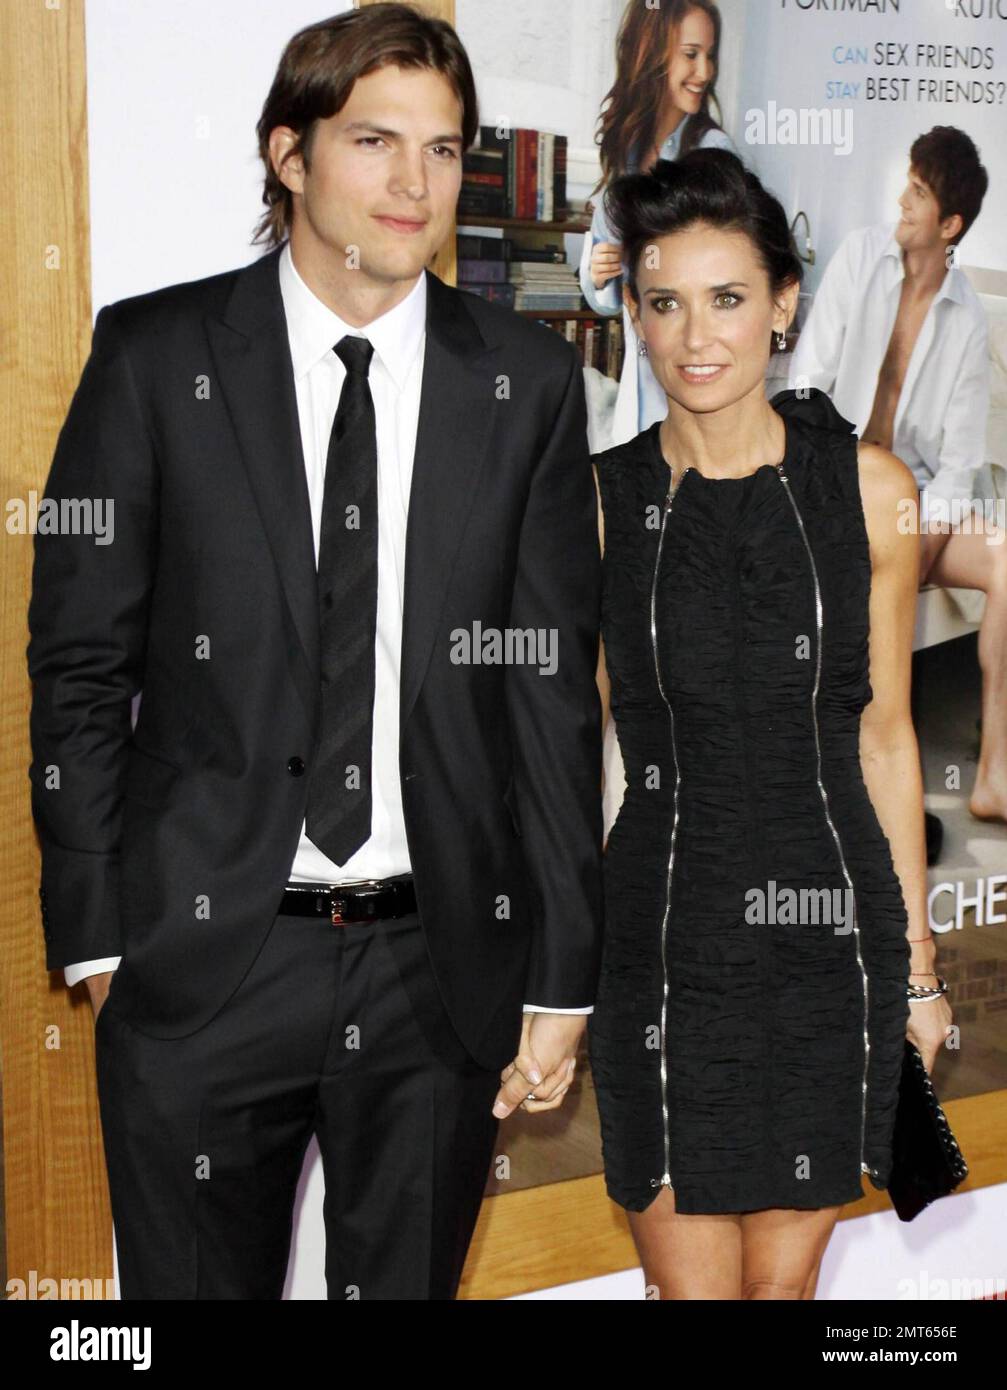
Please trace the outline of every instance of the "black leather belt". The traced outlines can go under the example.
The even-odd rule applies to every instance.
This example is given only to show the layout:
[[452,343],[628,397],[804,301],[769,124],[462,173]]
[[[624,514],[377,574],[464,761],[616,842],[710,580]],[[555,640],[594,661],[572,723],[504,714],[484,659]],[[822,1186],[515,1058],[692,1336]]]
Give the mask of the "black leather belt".
[[293,884],[285,888],[279,910],[282,914],[327,918],[336,926],[344,923],[400,917],[416,911],[416,900],[412,875],[403,875],[393,878],[335,885]]

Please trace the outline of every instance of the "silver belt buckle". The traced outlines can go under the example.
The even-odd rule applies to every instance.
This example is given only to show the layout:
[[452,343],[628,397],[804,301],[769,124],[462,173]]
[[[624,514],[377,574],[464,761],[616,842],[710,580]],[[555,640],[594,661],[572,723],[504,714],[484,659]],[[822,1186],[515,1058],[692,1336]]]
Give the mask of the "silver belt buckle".
[[[345,919],[342,915],[346,907],[346,900],[333,891],[331,897],[331,920],[333,925],[344,924]],[[379,880],[362,880],[347,884],[339,885],[340,889],[351,887],[355,888],[370,885],[376,889],[379,885]]]

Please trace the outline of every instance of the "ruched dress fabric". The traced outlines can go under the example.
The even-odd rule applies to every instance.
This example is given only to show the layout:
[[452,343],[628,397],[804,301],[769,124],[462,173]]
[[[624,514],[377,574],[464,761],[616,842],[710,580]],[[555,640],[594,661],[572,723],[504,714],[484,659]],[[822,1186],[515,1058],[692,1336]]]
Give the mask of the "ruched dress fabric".
[[[891,1175],[891,1139],[909,1008],[907,916],[889,845],[867,793],[859,757],[860,713],[871,698],[868,651],[871,562],[858,478],[857,436],[823,392],[780,391],[770,403],[784,420],[787,440],[783,469],[768,464],[741,478],[711,478],[691,468],[680,478],[660,536],[670,478],[656,423],[633,440],[595,456],[605,525],[602,632],[627,789],[604,854],[606,929],[599,993],[589,1024],[589,1056],[598,1096],[607,1193],[628,1211],[643,1211],[654,1200],[667,1173],[681,1213],[732,1213],[770,1208],[814,1209],[860,1199],[863,1173],[880,1189]],[[790,922],[785,890],[794,890],[798,921]]]

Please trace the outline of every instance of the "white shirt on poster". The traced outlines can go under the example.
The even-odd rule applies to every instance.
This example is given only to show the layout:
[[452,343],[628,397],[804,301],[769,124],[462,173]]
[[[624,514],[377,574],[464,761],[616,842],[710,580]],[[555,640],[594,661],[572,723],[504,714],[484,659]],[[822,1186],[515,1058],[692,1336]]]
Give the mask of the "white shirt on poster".
[[[987,320],[981,303],[963,271],[951,265],[929,307],[911,355],[895,413],[891,451],[908,466],[930,501],[971,500],[977,471],[983,466],[990,395],[990,367]],[[897,315],[905,272],[893,222],[854,230],[847,234],[828,264],[793,353],[788,386],[814,386],[825,392],[861,437],[871,415],[883,363]]]

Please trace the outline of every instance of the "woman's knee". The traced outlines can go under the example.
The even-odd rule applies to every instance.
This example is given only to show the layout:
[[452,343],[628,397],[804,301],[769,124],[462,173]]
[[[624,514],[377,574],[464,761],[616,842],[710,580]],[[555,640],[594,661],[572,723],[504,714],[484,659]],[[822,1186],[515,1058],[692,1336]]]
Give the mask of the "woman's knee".
[[743,1279],[742,1297],[746,1300],[773,1299],[778,1300],[802,1300],[807,1283],[806,1279],[796,1282],[783,1278],[775,1280],[769,1279],[747,1279]]
[[839,1207],[807,1211],[776,1210],[747,1214],[742,1223],[743,1254],[742,1295],[743,1299],[786,1299],[801,1300],[813,1295],[821,1260],[838,1217]]

